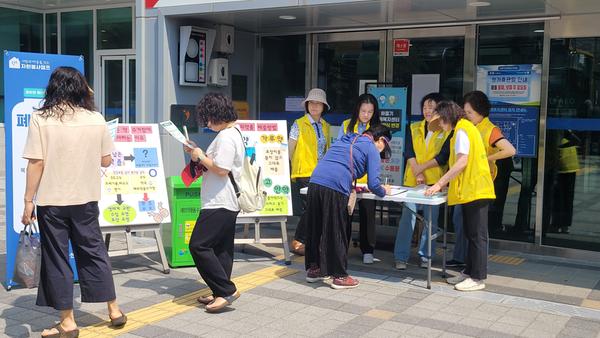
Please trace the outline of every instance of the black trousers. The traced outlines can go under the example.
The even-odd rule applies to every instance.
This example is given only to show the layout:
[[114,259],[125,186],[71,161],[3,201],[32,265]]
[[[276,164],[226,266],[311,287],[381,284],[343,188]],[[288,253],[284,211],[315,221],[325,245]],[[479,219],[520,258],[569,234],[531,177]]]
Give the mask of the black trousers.
[[[302,207],[302,214],[298,224],[294,235],[294,239],[302,243],[306,243],[306,225],[305,214],[307,207],[307,195],[299,194]],[[310,179],[309,177],[305,178],[295,178],[296,187],[297,191],[305,187],[308,187]]]
[[91,202],[82,205],[64,206],[37,206],[37,214],[41,236],[41,271],[36,304],[40,306],[48,306],[60,310],[73,310],[73,273],[69,264],[69,239],[71,242],[78,273],[82,302],[106,302],[116,299],[112,270],[107,251],[98,222],[99,211],[97,202]]
[[497,168],[498,170],[497,175],[494,181],[494,187],[496,198],[490,205],[489,209],[488,220],[489,231],[493,233],[502,230],[503,226],[502,222],[506,200],[510,182],[510,177],[511,173],[514,169],[512,158],[507,158],[496,161]]
[[229,210],[222,208],[217,209],[203,209],[200,213],[191,236],[189,244],[190,252],[195,263],[196,267],[204,281],[212,291],[215,297],[222,297],[229,296],[235,293],[237,289],[231,279],[233,260],[235,229],[236,220],[238,212]]
[[552,211],[552,228],[556,229],[561,228],[566,228],[571,227],[573,215],[573,206],[575,191],[576,173],[561,173],[557,174],[556,183],[554,194],[554,207]]
[[315,184],[310,184],[308,190],[308,208],[305,213],[306,217],[307,238],[305,252],[305,263],[306,269],[316,267],[320,268],[322,274],[335,277],[342,277],[347,276],[347,257],[350,235],[350,217],[347,210],[348,197],[341,193],[323,186]]
[[491,201],[488,199],[476,200],[470,203],[462,204],[464,232],[468,242],[468,247],[466,259],[466,267],[464,273],[475,279],[482,280],[487,278],[487,264],[488,242],[488,209]]
[[376,240],[375,215],[376,213],[376,201],[374,200],[362,199],[358,201],[359,207],[359,215],[360,223],[359,234],[360,248],[363,254],[371,254],[374,252],[374,248]]

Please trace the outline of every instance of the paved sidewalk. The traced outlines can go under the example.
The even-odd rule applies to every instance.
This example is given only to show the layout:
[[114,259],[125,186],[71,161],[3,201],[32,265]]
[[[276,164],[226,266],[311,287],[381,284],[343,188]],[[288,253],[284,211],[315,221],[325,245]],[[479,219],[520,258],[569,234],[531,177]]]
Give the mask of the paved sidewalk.
[[[237,247],[234,275],[243,294],[230,311],[216,315],[206,313],[195,301],[196,296],[208,292],[194,268],[172,269],[169,275],[163,275],[156,254],[112,258],[119,301],[132,320],[122,331],[105,329],[106,311],[104,304],[80,304],[79,289],[76,285],[76,315],[84,337],[198,337],[238,337],[242,336],[271,337],[316,337],[320,336],[335,337],[465,337],[600,337],[600,311],[563,302],[542,300],[499,292],[492,284],[487,291],[468,293],[456,292],[437,275],[431,291],[424,288],[423,270],[413,266],[403,273],[393,270],[385,252],[376,252],[385,261],[369,266],[362,265],[356,248],[351,250],[350,272],[362,282],[358,288],[349,290],[332,290],[327,283],[307,284],[304,279],[302,258],[294,259],[292,266],[286,266],[276,259],[281,253],[279,246],[258,246]],[[35,306],[35,290],[14,289],[10,291],[0,290],[0,335],[11,337],[37,336],[43,328],[51,326],[57,318],[53,310]],[[495,265],[506,266],[506,270],[520,266],[491,262],[489,266],[497,272]],[[522,264],[537,264],[532,257],[524,257]],[[545,262],[550,269],[559,269]],[[1,268],[5,268],[2,255]],[[557,260],[556,264],[569,264]]]

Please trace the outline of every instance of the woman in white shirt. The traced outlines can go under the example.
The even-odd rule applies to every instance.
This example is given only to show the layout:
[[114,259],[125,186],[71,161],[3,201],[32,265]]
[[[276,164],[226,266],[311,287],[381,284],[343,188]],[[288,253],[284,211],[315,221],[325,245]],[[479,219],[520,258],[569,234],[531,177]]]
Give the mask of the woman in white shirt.
[[189,242],[190,253],[201,276],[213,293],[211,296],[201,297],[197,300],[206,306],[206,312],[219,312],[238,298],[240,294],[235,285],[231,280],[232,269],[236,218],[240,210],[232,180],[240,181],[243,159],[245,155],[244,145],[241,133],[235,126],[238,117],[230,98],[218,93],[209,93],[201,99],[197,106],[197,118],[199,123],[218,133],[205,153],[193,143],[194,148],[184,147],[185,151],[191,156],[192,161],[196,162],[205,169],[202,180],[201,199],[202,207]]

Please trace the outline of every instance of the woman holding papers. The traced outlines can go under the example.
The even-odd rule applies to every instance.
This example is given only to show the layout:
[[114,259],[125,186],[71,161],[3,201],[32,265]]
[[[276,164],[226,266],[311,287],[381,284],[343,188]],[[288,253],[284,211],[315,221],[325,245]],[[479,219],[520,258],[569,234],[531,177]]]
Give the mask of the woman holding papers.
[[[303,102],[305,111],[305,115],[294,122],[290,130],[289,137],[289,155],[291,162],[291,177],[298,190],[308,186],[310,177],[318,162],[324,155],[329,147],[330,143],[330,126],[321,116],[330,109],[326,96],[326,92],[318,88],[312,88]],[[302,216],[296,228],[291,250],[298,254],[304,254],[304,244],[306,240],[306,225]],[[302,207],[304,212],[307,206],[305,197],[301,195]]]
[[351,225],[349,212],[354,208],[348,206],[354,181],[368,173],[368,188],[376,195],[382,197],[390,193],[390,187],[382,185],[379,178],[381,158],[389,158],[391,151],[389,145],[391,134],[388,128],[380,124],[372,127],[362,134],[349,133],[333,144],[331,148],[319,162],[311,177],[308,189],[308,208],[305,214],[307,234],[305,265],[307,272],[306,280],[310,283],[321,281],[330,276],[333,277],[332,288],[336,289],[353,288],[358,286],[359,282],[346,273],[347,264],[347,251],[349,246]]
[[[352,115],[350,119],[345,120],[339,130],[338,139],[341,139],[345,134],[350,133],[362,134],[366,130],[381,123],[377,100],[373,95],[365,93],[359,96]],[[375,220],[375,215],[376,201],[369,199],[362,199],[358,201],[359,207],[360,230],[359,235],[360,248],[363,254],[363,264],[371,264],[375,261],[373,255],[376,237]],[[357,183],[366,184],[368,180],[367,175],[358,179]]]
[[[486,95],[480,91],[473,91],[468,93],[464,97],[464,109],[466,116],[476,127],[479,131],[483,140],[485,147],[496,194],[500,197],[500,191],[504,191],[503,196],[505,197],[501,201],[495,200],[490,206],[502,210],[504,205],[510,176],[510,172],[503,172],[503,177],[497,177],[498,171],[496,165],[497,160],[509,158],[515,155],[516,151],[512,144],[503,136],[502,131],[489,120],[491,105]],[[454,208],[453,221],[456,237],[456,242],[453,254],[453,259],[446,264],[449,266],[459,266],[464,265],[467,248],[467,241],[463,232],[462,215],[462,209],[459,205]],[[488,217],[488,227],[494,218],[502,218],[502,213],[494,213],[490,210]]]
[[485,288],[484,281],[487,277],[488,217],[488,208],[490,201],[495,198],[494,187],[490,170],[486,149],[479,130],[465,116],[465,112],[456,103],[449,101],[443,101],[438,104],[436,111],[443,129],[447,132],[454,131],[450,141],[449,171],[432,186],[426,190],[425,195],[429,196],[438,192],[449,183],[448,196],[448,205],[460,205],[463,212],[463,224],[468,243],[468,252],[466,258],[466,268],[456,277],[448,278],[447,282],[454,285],[457,290],[464,291],[480,290]]
[[[449,152],[448,132],[440,130],[439,125],[434,121],[434,112],[437,105],[444,98],[438,93],[430,93],[421,99],[421,104],[423,115],[422,121],[412,123],[407,131],[405,154],[407,161],[403,186],[414,187],[421,184],[433,184],[443,175],[445,166],[448,160]],[[396,269],[406,269],[408,259],[410,255],[411,241],[416,221],[416,214],[417,210],[423,210],[425,217],[431,216],[431,222],[437,230],[439,206],[425,206],[412,203],[405,203],[397,232],[394,251]],[[426,268],[428,264],[427,250],[428,234],[427,229],[423,229],[418,253],[420,257],[420,266]],[[432,242],[432,253],[436,250]]]
[[[93,94],[82,74],[72,67],[58,67],[51,75],[46,91],[43,106],[32,115],[23,156],[28,161],[27,176],[22,223],[27,226],[37,219],[41,236],[41,269],[36,305],[48,306],[60,311],[61,320],[53,328],[42,331],[42,337],[77,337],[79,333],[73,311],[73,274],[69,262],[69,240],[72,246],[77,266],[82,302],[106,302],[112,326],[122,327],[128,319],[120,310],[117,304],[111,266],[98,221],[99,213],[98,202],[101,196],[101,186],[100,167],[111,166],[114,145],[103,116],[94,110]],[[37,218],[34,213],[37,204]]]
[[201,99],[197,106],[197,119],[199,123],[218,133],[207,149],[205,153],[189,140],[191,147],[184,146],[185,151],[190,155],[192,160],[207,169],[203,174],[201,193],[202,208],[190,238],[189,247],[197,269],[205,282],[212,292],[211,296],[201,297],[197,300],[206,306],[206,312],[219,312],[238,298],[240,294],[235,285],[231,280],[233,261],[234,240],[236,219],[240,210],[232,180],[240,181],[245,150],[241,132],[234,127],[238,117],[230,98],[218,93],[209,93]]

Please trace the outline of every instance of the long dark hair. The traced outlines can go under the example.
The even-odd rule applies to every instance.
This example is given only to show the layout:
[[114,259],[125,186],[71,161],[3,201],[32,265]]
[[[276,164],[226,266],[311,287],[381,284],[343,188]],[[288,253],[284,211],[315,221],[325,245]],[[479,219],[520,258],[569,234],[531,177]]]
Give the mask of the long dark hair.
[[380,114],[377,100],[372,94],[364,93],[358,97],[357,101],[354,108],[350,121],[348,125],[347,130],[344,130],[344,133],[353,132],[355,126],[358,120],[360,112],[360,108],[362,104],[373,104],[374,108],[374,113],[369,122],[369,126],[372,127],[381,124],[380,118]]
[[78,107],[91,111],[95,110],[93,99],[93,94],[84,76],[76,69],[72,67],[58,67],[51,74],[45,93],[44,103],[42,107],[38,109],[41,112],[41,116],[46,118],[53,117],[62,119],[65,113],[69,112]]

